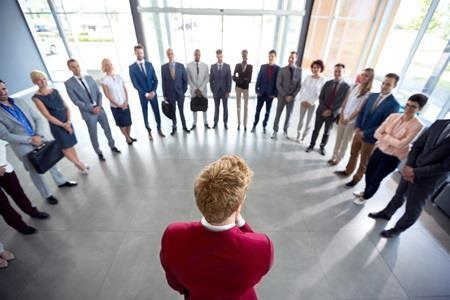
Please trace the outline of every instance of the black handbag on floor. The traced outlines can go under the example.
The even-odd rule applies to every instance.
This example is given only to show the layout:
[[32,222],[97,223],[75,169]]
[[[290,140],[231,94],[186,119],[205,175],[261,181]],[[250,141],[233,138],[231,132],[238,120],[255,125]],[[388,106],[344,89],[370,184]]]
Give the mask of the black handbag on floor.
[[191,111],[195,112],[198,111],[207,111],[208,107],[208,99],[202,96],[196,96],[191,99],[190,108],[191,106]]
[[54,141],[49,141],[45,142],[40,146],[34,149],[34,150],[27,154],[27,157],[35,169],[40,175],[46,172],[52,167],[60,160],[64,157],[63,153],[61,149],[57,143],[53,140]]
[[163,101],[161,105],[162,107],[163,114],[168,118],[172,120],[174,118],[175,114],[175,110],[173,106],[170,102],[165,100],[166,101]]

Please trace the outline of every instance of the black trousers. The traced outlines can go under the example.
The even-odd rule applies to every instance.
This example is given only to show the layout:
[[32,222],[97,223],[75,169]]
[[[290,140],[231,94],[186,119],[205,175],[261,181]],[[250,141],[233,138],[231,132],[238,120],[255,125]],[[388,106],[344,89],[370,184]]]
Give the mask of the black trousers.
[[267,125],[267,124],[270,114],[271,107],[273,102],[274,98],[268,97],[270,96],[266,93],[261,94],[263,95],[257,96],[257,103],[255,117],[253,125],[253,127],[256,127],[259,121],[260,117],[260,113],[265,102],[266,106],[266,111],[264,116],[263,123],[262,122],[264,129]]
[[320,131],[323,125],[325,124],[324,132],[322,138],[322,140],[320,144],[320,148],[324,149],[328,141],[329,135],[329,133],[333,126],[335,120],[333,116],[334,115],[332,115],[328,117],[324,117],[319,113],[316,112],[315,124],[311,139],[310,146],[314,147]]
[[396,169],[400,161],[397,157],[386,154],[381,151],[377,148],[373,153],[369,160],[366,170],[365,175],[365,180],[366,184],[363,197],[366,199],[370,199],[377,191],[383,179],[392,172]]
[[394,228],[400,231],[404,231],[413,225],[419,217],[425,204],[426,199],[431,196],[431,195],[439,181],[429,182],[420,184],[407,182],[402,178],[393,197],[386,207],[380,212],[388,216],[391,216],[395,213],[397,209],[401,207],[405,201],[406,196],[406,207],[405,212],[401,218],[397,222]]
[[8,193],[20,209],[27,214],[31,216],[39,212],[32,204],[24,192],[14,171],[10,173],[6,173],[2,176],[0,176],[0,213],[8,225],[17,230],[23,229],[26,225],[22,218],[15,210],[10,204],[7,197],[4,192]]

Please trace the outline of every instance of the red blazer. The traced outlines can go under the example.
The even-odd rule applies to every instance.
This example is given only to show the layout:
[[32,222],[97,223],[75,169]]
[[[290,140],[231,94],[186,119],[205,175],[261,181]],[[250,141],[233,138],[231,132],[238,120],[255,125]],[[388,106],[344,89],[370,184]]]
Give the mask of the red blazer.
[[254,287],[269,270],[273,261],[273,244],[265,234],[254,233],[247,223],[240,228],[234,227],[226,231],[216,232],[210,231],[199,222],[191,222],[189,223],[176,223],[169,225],[162,237],[162,246],[160,254],[161,263],[166,273],[167,281],[172,288],[184,295],[185,299],[196,300],[232,299],[249,300],[257,299]]

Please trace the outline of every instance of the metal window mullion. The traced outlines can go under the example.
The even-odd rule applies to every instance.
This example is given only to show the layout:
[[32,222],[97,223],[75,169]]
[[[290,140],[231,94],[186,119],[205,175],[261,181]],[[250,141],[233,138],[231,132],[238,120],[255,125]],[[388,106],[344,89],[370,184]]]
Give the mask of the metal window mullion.
[[331,45],[332,36],[334,33],[337,20],[337,16],[339,12],[339,8],[340,6],[341,0],[336,0],[331,18],[328,25],[327,30],[325,42],[325,46],[323,50],[322,56],[324,61],[327,62],[328,60],[328,56],[330,51]]

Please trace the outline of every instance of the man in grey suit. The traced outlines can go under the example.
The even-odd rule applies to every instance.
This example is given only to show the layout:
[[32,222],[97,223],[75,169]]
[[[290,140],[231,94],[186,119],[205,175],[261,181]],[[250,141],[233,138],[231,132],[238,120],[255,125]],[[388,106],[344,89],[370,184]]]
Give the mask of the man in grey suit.
[[[10,98],[7,88],[4,82],[0,79],[0,139],[8,142],[16,156],[21,160],[24,165],[25,169],[29,172],[31,179],[43,198],[45,198],[49,204],[57,204],[58,200],[53,195],[40,174],[34,168],[27,158],[27,154],[37,147],[41,145],[46,139],[44,131],[45,125],[44,121],[40,115],[22,99],[14,99]],[[52,177],[56,184],[60,187],[70,187],[78,185],[73,181],[67,181],[64,176],[55,165],[49,170]]]
[[334,66],[334,79],[327,81],[322,88],[319,97],[319,106],[316,111],[315,124],[311,139],[310,145],[306,150],[306,152],[311,152],[314,148],[320,130],[323,124],[325,124],[324,132],[321,141],[319,153],[324,156],[326,155],[325,151],[325,147],[328,141],[330,131],[338,116],[341,107],[349,91],[350,87],[343,79],[345,68],[345,64],[339,63]]
[[109,146],[114,153],[120,153],[115,144],[108,121],[107,116],[102,106],[102,95],[96,83],[92,77],[88,75],[83,76],[78,62],[74,59],[69,59],[67,63],[68,68],[72,71],[73,76],[64,82],[68,95],[72,101],[79,109],[82,117],[85,121],[88,128],[91,143],[101,162],[106,160],[105,159],[99,146],[97,131],[97,122],[100,123],[107,138]]
[[219,119],[220,101],[222,98],[223,103],[224,112],[223,116],[224,126],[225,129],[228,129],[227,125],[228,117],[228,107],[227,103],[229,95],[231,91],[231,87],[232,81],[230,65],[223,62],[223,54],[221,49],[216,50],[217,63],[211,65],[210,74],[210,87],[213,94],[215,105],[214,124],[213,129],[217,128],[217,124]]
[[279,123],[281,115],[286,106],[286,115],[284,124],[283,129],[283,135],[288,138],[287,132],[289,125],[291,115],[294,104],[295,97],[300,90],[301,86],[301,76],[302,78],[301,70],[295,63],[298,54],[294,51],[292,51],[289,56],[288,61],[288,65],[280,69],[278,73],[276,87],[277,85],[278,97],[277,109],[273,127],[274,132],[271,137],[273,139],[277,139],[277,134],[279,127]]

